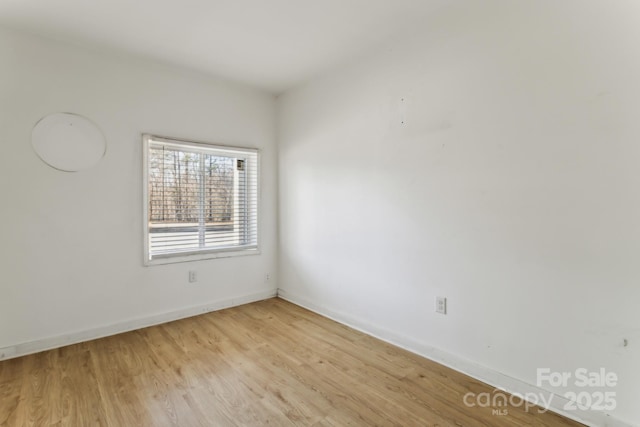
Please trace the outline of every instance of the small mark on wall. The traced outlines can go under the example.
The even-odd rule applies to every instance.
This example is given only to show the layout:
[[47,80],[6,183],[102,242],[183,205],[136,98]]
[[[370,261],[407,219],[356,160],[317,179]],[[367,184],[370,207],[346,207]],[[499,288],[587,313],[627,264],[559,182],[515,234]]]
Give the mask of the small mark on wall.
[[405,97],[401,97],[403,98],[400,98],[399,109],[399,120],[401,125],[406,125],[407,121],[407,117],[406,113],[407,109],[407,103]]

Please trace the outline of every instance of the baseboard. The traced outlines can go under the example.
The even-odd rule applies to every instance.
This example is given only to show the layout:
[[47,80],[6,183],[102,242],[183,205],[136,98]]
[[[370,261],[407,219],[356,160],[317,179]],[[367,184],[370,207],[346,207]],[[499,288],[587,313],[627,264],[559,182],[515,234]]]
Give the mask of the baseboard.
[[549,396],[551,403],[548,409],[563,416],[593,427],[634,427],[632,425],[602,412],[585,410],[568,411],[563,408],[568,400],[564,397],[509,376],[471,361],[433,347],[409,337],[370,323],[349,314],[331,309],[317,304],[305,298],[282,289],[278,289],[278,297],[367,334],[458,371],[508,393],[523,396]]
[[105,326],[37,340],[18,344],[10,347],[0,348],[0,360],[5,360],[69,345],[113,335],[173,321],[227,308],[263,300],[277,296],[277,290],[269,290],[208,302],[208,303],[163,313],[138,318]]

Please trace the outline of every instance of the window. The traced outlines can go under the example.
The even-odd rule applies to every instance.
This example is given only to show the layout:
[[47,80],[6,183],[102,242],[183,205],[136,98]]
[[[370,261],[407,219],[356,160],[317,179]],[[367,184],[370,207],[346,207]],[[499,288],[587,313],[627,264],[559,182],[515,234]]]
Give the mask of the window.
[[258,150],[252,149],[220,146],[176,140],[143,134],[145,213],[145,261],[147,265],[256,253],[258,248]]

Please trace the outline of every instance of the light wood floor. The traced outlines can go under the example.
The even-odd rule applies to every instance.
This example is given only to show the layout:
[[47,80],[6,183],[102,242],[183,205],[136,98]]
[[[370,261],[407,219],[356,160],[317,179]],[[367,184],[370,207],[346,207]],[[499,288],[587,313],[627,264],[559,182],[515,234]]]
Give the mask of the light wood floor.
[[466,407],[462,400],[466,392],[493,392],[490,387],[459,373],[353,330],[279,299],[260,302],[7,361],[0,362],[0,426],[77,426],[316,426],[575,426],[580,425],[551,413],[538,414],[535,408],[527,412],[518,407],[507,407],[508,415],[492,415],[492,408]]

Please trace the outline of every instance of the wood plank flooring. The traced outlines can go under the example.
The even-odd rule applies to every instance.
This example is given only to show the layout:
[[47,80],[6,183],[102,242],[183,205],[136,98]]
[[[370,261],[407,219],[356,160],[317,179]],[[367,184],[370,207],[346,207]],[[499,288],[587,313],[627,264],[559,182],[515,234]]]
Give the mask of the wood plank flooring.
[[[520,405],[506,407],[466,407],[462,400],[466,393],[494,392],[492,388],[469,377],[310,312],[280,299],[264,301],[11,360],[0,362],[0,426],[397,426],[576,426],[581,425],[549,412],[540,414],[535,407],[526,412]],[[507,410],[509,415],[492,415],[492,409]]]

